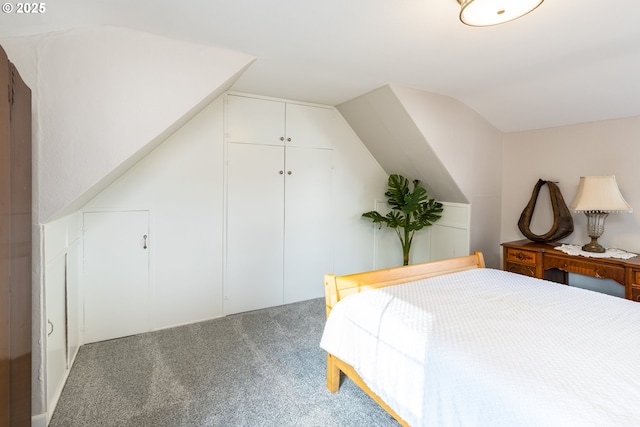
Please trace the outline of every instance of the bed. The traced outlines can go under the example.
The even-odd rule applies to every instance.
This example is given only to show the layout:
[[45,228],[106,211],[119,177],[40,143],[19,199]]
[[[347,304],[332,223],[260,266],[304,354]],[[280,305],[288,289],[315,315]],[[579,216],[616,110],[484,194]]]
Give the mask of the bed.
[[485,267],[481,252],[465,257],[344,276],[325,275],[327,321],[320,345],[327,353],[327,387],[332,393],[339,390],[342,372],[356,383],[402,425],[421,426],[639,426],[640,421],[640,306],[636,302]]

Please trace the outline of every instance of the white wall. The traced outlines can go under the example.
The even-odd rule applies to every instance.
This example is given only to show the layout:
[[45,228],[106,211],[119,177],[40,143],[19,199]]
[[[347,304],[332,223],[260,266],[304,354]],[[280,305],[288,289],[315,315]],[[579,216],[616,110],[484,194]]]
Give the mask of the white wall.
[[[42,373],[38,376],[37,381],[46,392],[47,408],[54,408],[59,398],[73,361],[81,344],[82,312],[82,296],[79,282],[80,278],[82,247],[80,215],[74,214],[59,219],[44,226],[44,284],[46,319],[46,333],[43,338],[46,342],[46,364]],[[47,418],[51,416],[49,411]]]
[[222,316],[223,158],[223,107],[221,98],[214,102],[169,138],[134,167],[84,207],[83,211],[150,210],[149,244],[151,272],[153,329],[157,329]]
[[[575,196],[580,176],[595,175],[615,175],[623,196],[634,209],[633,213],[610,214],[606,221],[604,235],[598,240],[604,247],[615,247],[640,253],[640,188],[637,184],[640,177],[640,146],[637,141],[640,134],[640,117],[602,121],[554,128],[506,134],[504,138],[504,150],[502,222],[501,237],[503,242],[523,238],[517,226],[519,217],[529,200],[534,186],[538,178],[556,181],[568,206]],[[541,234],[549,230],[552,222],[546,187],[539,197],[532,223],[532,231]],[[584,214],[573,214],[575,232],[565,239],[566,243],[584,244],[589,241],[586,232],[586,220]]]
[[[223,223],[224,165],[223,126],[223,103],[220,97],[161,145],[84,207],[82,211],[149,209],[151,216],[150,246],[151,252],[151,275],[152,287],[155,291],[153,299],[153,329],[157,329],[222,316]],[[334,248],[335,272],[339,274],[367,270],[373,267],[373,226],[360,216],[385,191],[387,176],[342,119],[340,118],[334,148],[334,223],[336,235]]]
[[500,267],[500,218],[502,198],[502,176],[501,172],[503,164],[502,145],[502,133],[474,111],[460,102],[445,96],[403,87],[393,86],[393,90],[442,163],[465,195],[471,206],[471,224],[470,251],[483,251],[488,267]]
[[[528,203],[534,186],[538,179],[556,181],[568,206],[576,194],[580,176],[597,175],[615,175],[623,196],[634,209],[633,213],[609,214],[605,224],[605,231],[599,242],[606,247],[615,247],[640,254],[640,188],[637,184],[640,174],[640,147],[637,142],[640,135],[640,117],[602,121],[561,127],[506,134],[504,140],[503,196],[501,240],[508,241],[524,239],[516,225],[521,213]],[[549,230],[553,222],[547,187],[545,185],[539,195],[531,226],[533,233],[543,234]],[[597,279],[570,273],[569,281],[571,285],[595,290],[623,297],[623,288],[614,281]],[[584,214],[573,213],[574,232],[562,242],[582,245],[590,241],[586,231],[586,218]]]
[[361,214],[376,208],[375,200],[386,200],[384,193],[387,188],[388,176],[340,114],[336,111],[338,117],[333,156],[334,163],[333,180],[334,238],[334,274],[340,275],[371,270],[376,265],[374,248],[375,228],[368,219],[362,218]]

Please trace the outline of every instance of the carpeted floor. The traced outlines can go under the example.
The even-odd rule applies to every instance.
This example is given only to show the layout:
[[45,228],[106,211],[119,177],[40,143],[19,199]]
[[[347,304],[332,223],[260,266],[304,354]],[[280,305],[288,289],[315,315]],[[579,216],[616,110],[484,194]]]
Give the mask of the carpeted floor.
[[345,380],[339,392],[331,395],[325,387],[326,354],[319,348],[325,314],[324,299],[316,299],[299,303],[234,315],[196,324],[83,346],[80,351],[51,421],[50,427],[97,426],[103,427],[226,426],[398,426],[393,419],[349,380]]

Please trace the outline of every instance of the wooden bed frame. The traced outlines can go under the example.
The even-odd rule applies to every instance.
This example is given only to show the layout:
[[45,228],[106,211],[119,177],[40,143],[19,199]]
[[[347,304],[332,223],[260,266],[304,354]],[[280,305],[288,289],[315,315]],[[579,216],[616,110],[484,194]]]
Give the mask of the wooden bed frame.
[[[418,280],[430,277],[451,273],[485,267],[484,259],[481,252],[476,252],[472,255],[419,264],[341,276],[330,274],[325,275],[324,281],[325,285],[326,311],[328,317],[333,307],[341,300],[352,294]],[[341,371],[371,397],[403,426],[409,425],[378,396],[372,391],[352,367],[335,356],[328,354],[327,371],[327,387],[332,393],[338,391],[340,386]]]

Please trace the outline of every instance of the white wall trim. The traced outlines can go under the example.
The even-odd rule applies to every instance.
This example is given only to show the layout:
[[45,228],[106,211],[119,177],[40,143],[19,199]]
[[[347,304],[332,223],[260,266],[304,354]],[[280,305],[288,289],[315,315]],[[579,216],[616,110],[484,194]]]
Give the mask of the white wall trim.
[[32,415],[31,420],[31,427],[47,427],[48,423],[48,413],[41,413],[43,414]]

